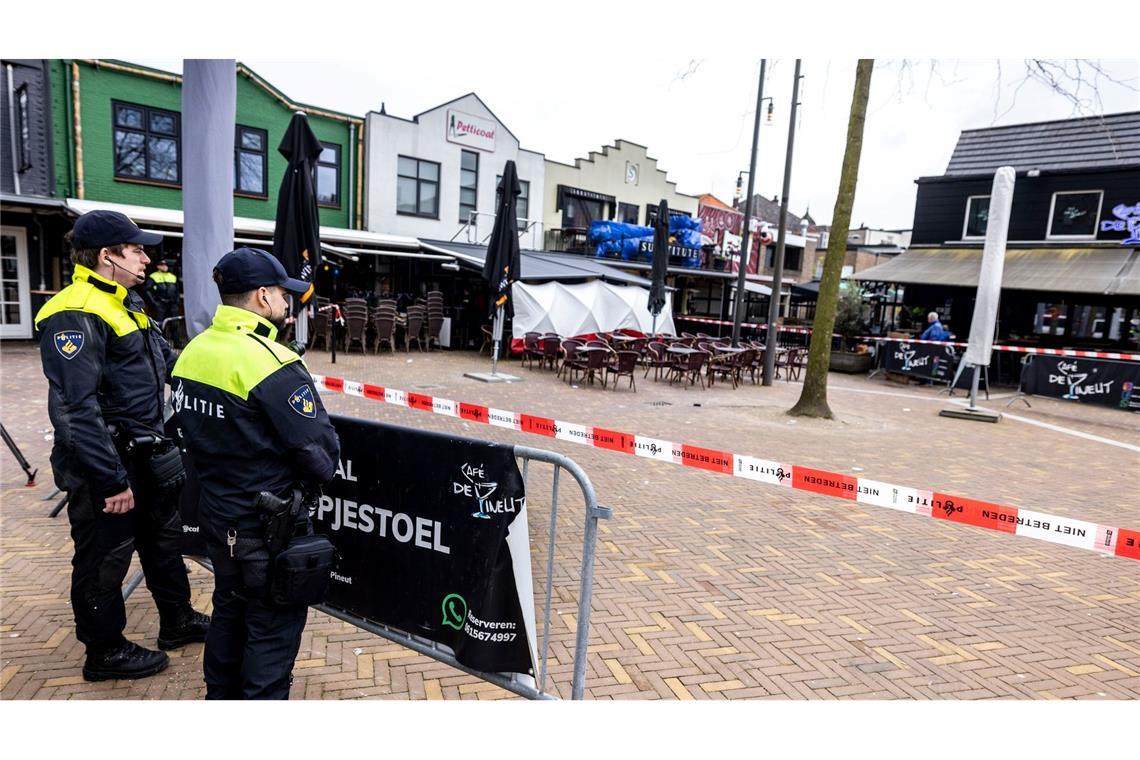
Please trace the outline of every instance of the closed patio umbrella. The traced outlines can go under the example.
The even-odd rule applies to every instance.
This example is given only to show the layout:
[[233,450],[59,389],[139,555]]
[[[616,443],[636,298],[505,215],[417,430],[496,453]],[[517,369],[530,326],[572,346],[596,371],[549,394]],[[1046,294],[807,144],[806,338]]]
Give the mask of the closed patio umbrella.
[[496,374],[496,367],[502,336],[504,319],[514,314],[511,284],[519,279],[520,259],[517,219],[517,199],[521,192],[515,161],[506,161],[497,195],[496,214],[484,264],[483,277],[487,285],[489,297],[489,317],[493,319],[493,338],[492,375]]
[[649,310],[653,316],[653,326],[651,332],[656,335],[657,318],[666,303],[665,279],[667,271],[669,255],[669,212],[667,203],[663,198],[659,204],[654,233],[654,250],[651,281],[648,303]]
[[[310,283],[308,291],[295,300],[295,313],[308,304],[314,293],[313,280],[321,259],[317,202],[313,179],[313,169],[323,148],[309,125],[305,113],[296,111],[277,149],[288,162],[279,190],[272,252],[281,262],[289,276]],[[307,323],[303,316],[298,323],[297,337],[302,343],[307,340]]]

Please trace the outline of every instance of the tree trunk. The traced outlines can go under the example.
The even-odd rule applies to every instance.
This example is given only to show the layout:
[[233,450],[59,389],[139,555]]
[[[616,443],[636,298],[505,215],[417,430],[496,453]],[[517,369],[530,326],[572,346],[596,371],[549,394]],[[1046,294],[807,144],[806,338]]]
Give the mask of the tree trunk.
[[827,381],[832,339],[842,268],[845,255],[858,174],[874,59],[860,59],[857,65],[854,89],[850,112],[845,153],[842,166],[839,188],[833,214],[810,345],[804,384],[798,402],[787,414],[832,419],[833,415],[827,401]]

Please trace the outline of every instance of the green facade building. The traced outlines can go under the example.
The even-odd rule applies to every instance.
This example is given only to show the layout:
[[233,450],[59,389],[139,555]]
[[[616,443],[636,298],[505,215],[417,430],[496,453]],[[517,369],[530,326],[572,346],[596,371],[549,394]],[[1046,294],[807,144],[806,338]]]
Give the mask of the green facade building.
[[[50,60],[55,197],[165,209],[182,209],[181,76],[116,60]],[[247,67],[237,63],[234,216],[271,221],[275,217],[278,190],[287,162],[277,149],[294,111],[305,111],[314,133],[324,146],[315,177],[321,226],[349,229],[361,229],[361,160],[363,119],[294,102]]]

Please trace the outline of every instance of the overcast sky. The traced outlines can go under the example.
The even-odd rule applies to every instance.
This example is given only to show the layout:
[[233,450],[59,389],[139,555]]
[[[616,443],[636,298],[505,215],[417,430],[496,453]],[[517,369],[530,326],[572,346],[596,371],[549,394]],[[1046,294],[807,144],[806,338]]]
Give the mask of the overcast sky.
[[[1087,12],[1049,0],[1021,3],[962,0],[940,9],[906,0],[869,0],[840,4],[803,0],[781,5],[706,0],[702,2],[579,0],[572,3],[537,3],[520,0],[437,0],[419,4],[326,1],[280,12],[276,5],[199,0],[164,21],[151,4],[120,0],[111,16],[101,4],[65,0],[67,24],[45,25],[40,5],[24,4],[5,11],[16,34],[5,35],[6,55],[119,58],[179,72],[184,57],[236,57],[296,101],[361,115],[385,103],[389,114],[408,117],[474,90],[527,148],[568,163],[621,137],[644,145],[683,193],[712,192],[731,203],[737,174],[748,167],[759,60],[770,56],[764,95],[774,97],[774,124],[762,128],[756,190],[770,198],[781,193],[794,55],[805,57],[790,193],[794,213],[809,207],[818,223],[830,222],[842,157],[856,56],[877,56],[853,224],[908,229],[913,218],[916,177],[942,174],[962,129],[1140,109],[1140,71],[1131,16],[1107,6],[1087,6]],[[1121,86],[1101,77],[1098,101],[1086,87],[1081,109],[1036,82],[1024,83],[1024,58],[1096,58]]]
[[[463,56],[446,57],[412,76],[395,74],[421,43],[398,37],[370,60],[312,61],[248,58],[243,61],[294,100],[360,115],[386,104],[387,113],[407,118],[473,90],[526,147],[566,164],[621,137],[646,146],[681,192],[699,194],[708,191],[731,203],[738,171],[748,169],[759,62],[730,56],[693,58],[683,55],[629,58],[616,67],[610,59],[578,58],[560,74],[547,67],[520,67],[501,73],[464,65]],[[853,223],[890,229],[909,228],[913,217],[916,177],[943,173],[961,130],[1140,108],[1136,91],[1101,78],[1098,104],[1090,90],[1080,111],[1072,102],[1025,78],[1024,60],[964,59],[903,59],[878,61],[873,80]],[[790,191],[791,209],[800,215],[808,206],[818,223],[830,222],[842,158],[854,75],[854,61],[807,58],[803,62]],[[769,59],[764,94],[774,99],[773,123],[761,128],[756,191],[770,198],[782,192],[794,58]],[[1102,61],[1108,75],[1136,87],[1140,77],[1137,61]],[[179,59],[133,59],[160,68],[181,71]]]

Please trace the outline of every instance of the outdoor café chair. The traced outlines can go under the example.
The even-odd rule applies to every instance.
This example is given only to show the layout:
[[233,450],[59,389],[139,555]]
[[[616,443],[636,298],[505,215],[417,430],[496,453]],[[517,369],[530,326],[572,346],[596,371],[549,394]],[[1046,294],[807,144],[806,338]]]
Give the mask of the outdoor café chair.
[[631,388],[636,392],[635,378],[634,374],[639,356],[638,352],[621,350],[617,352],[607,369],[607,384],[609,375],[612,375],[614,379],[614,390],[617,390],[618,379],[623,376],[628,376]]
[[482,344],[480,345],[479,352],[481,354],[483,350],[489,348],[493,351],[493,345],[494,341],[492,329],[489,325],[481,325],[480,328],[483,338]]
[[679,361],[670,368],[671,380],[675,376],[677,380],[683,382],[685,378],[689,379],[689,387],[699,381],[702,388],[705,388],[705,382],[701,370],[710,354],[702,351],[696,351],[691,353],[680,355]]
[[662,368],[667,370],[673,363],[671,356],[666,352],[667,346],[664,342],[650,342],[647,347],[646,360],[646,369],[643,377],[647,377],[648,373],[651,368],[654,370],[655,378],[655,382],[659,379]]
[[408,317],[404,335],[405,353],[410,352],[410,343],[415,340],[418,350],[423,351],[422,339],[420,334],[422,330],[424,321],[423,311],[414,307],[410,307],[408,313]]
[[321,342],[321,348],[328,350],[327,337],[327,328],[328,318],[325,313],[318,312],[309,319],[309,339],[307,348],[313,350],[317,348],[317,342]]
[[777,380],[780,375],[780,369],[784,369],[784,378],[786,382],[790,381],[793,377],[796,358],[797,349],[793,348],[786,348],[788,349],[778,350],[774,361],[775,375]]
[[541,338],[541,334],[537,332],[527,332],[524,336],[523,360],[529,361],[530,369],[533,369],[533,363],[535,358],[539,359],[541,364],[543,356],[541,347],[539,341]]
[[785,380],[792,379],[799,380],[801,370],[806,364],[806,350],[801,348],[793,348],[788,353],[786,364],[786,371]]
[[390,350],[395,353],[395,319],[394,314],[390,315],[380,313],[373,319],[373,324],[375,332],[374,347],[374,353],[379,354],[382,344],[387,343]]
[[603,389],[607,383],[606,373],[608,364],[608,352],[599,350],[583,351],[586,355],[583,362],[574,361],[569,365],[570,371],[569,381],[573,383],[575,371],[584,373],[588,383],[592,385],[596,375],[601,377]]
[[723,354],[712,356],[709,361],[707,368],[708,386],[711,388],[714,384],[716,378],[721,377],[729,379],[732,383],[734,390],[737,386],[737,372],[736,367],[737,359],[742,354]]
[[584,344],[580,340],[570,339],[560,340],[556,337],[546,336],[543,340],[543,361],[550,357],[547,340],[554,339],[556,346],[552,361],[557,361],[560,355],[561,361],[557,369],[556,377],[561,378],[563,370],[569,371],[570,365],[585,360],[578,355],[577,348]]
[[428,350],[431,350],[433,340],[438,348],[442,349],[442,345],[440,341],[440,336],[444,319],[442,316],[437,316],[429,314],[427,324],[427,330],[426,339]]
[[346,317],[347,334],[346,339],[346,352],[349,351],[354,343],[358,343],[362,353],[366,353],[366,338],[365,333],[367,325],[367,315],[355,314]]

